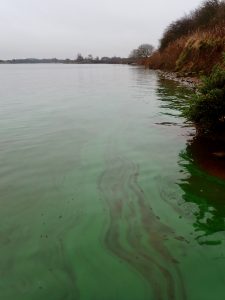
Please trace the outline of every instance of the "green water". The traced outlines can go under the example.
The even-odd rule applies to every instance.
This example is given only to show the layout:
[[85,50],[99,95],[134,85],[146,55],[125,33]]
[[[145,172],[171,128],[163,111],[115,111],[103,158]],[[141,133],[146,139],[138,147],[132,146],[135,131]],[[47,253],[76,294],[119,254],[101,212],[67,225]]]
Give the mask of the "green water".
[[135,67],[104,65],[2,65],[0,69],[0,251],[0,299],[5,300],[164,300],[225,300],[225,182],[208,174],[199,167],[191,151],[193,129],[184,125],[184,121],[179,115],[179,108],[189,93],[173,83],[160,80],[155,72]]

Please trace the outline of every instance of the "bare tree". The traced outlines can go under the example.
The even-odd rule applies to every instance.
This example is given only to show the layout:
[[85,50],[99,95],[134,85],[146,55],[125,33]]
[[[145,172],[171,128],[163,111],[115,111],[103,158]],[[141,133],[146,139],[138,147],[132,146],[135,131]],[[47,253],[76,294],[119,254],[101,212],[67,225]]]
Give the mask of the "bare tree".
[[143,44],[139,46],[137,50],[137,54],[138,58],[147,58],[151,56],[154,50],[154,47],[150,44]]
[[135,59],[135,60],[139,59],[143,59],[147,58],[151,56],[154,50],[154,47],[150,44],[144,44],[140,45],[137,49],[132,50],[129,56],[130,59]]

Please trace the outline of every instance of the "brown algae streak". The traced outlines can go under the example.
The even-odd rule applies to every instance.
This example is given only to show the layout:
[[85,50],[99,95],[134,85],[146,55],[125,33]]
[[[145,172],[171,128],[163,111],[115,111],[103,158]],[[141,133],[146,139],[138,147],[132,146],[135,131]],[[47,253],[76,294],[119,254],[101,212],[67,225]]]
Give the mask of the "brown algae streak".
[[109,211],[110,219],[108,228],[106,232],[104,242],[109,251],[124,261],[135,269],[147,282],[153,294],[154,299],[160,300],[167,299],[173,299],[186,300],[186,295],[183,280],[176,260],[171,254],[164,243],[165,241],[165,233],[173,234],[171,229],[165,225],[161,223],[146,200],[144,192],[138,184],[138,177],[139,171],[137,165],[130,161],[121,157],[117,156],[116,160],[117,162],[115,168],[115,160],[109,156],[106,160],[106,168],[99,180],[99,186],[102,196],[108,207]]

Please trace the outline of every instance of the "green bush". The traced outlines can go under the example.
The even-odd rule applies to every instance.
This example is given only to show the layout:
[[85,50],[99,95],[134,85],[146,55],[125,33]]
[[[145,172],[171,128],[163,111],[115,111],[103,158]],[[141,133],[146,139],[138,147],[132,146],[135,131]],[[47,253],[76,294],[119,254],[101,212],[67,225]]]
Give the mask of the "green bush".
[[202,79],[202,84],[196,94],[191,98],[190,105],[184,110],[184,115],[189,121],[194,122],[199,133],[211,133],[225,129],[225,70],[224,66],[215,66],[212,72],[208,77],[204,76]]

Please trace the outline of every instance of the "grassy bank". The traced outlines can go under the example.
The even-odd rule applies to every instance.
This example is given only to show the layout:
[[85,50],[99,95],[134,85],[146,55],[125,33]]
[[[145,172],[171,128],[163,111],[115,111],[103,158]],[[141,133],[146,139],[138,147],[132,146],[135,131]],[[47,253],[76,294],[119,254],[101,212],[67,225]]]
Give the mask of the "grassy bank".
[[184,75],[189,75],[198,76],[202,74],[209,74],[215,65],[222,65],[223,58],[222,54],[225,50],[225,2],[214,0],[204,2],[201,7],[188,15],[170,24],[166,29],[163,36],[160,41],[159,49],[153,53],[151,57],[144,62],[146,66],[152,69],[159,69],[168,71],[179,72]]
[[225,50],[225,22],[223,25],[221,24],[213,28],[206,30],[197,31],[187,36],[182,37],[171,43],[162,51],[156,51],[145,63],[149,68],[154,69],[158,69],[170,71],[179,72],[189,75],[193,74],[194,75],[209,74],[214,66],[222,63],[222,54]]

